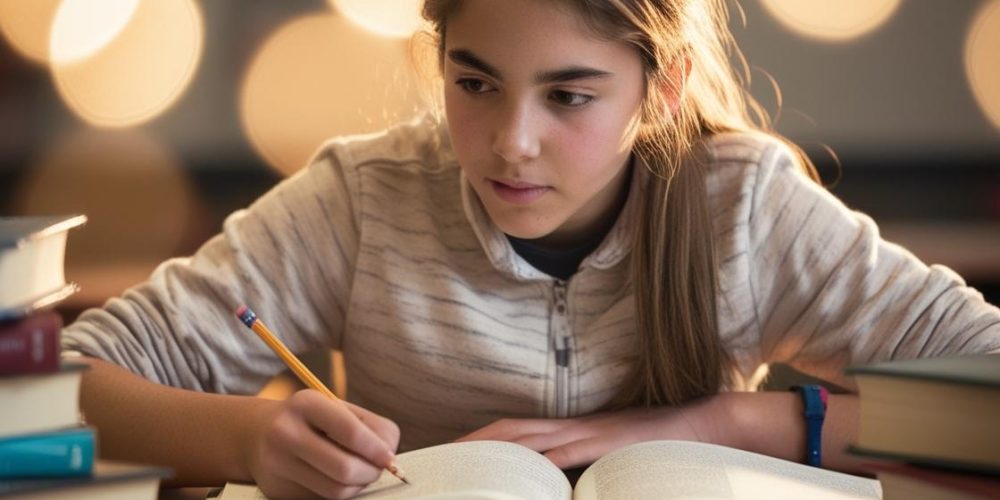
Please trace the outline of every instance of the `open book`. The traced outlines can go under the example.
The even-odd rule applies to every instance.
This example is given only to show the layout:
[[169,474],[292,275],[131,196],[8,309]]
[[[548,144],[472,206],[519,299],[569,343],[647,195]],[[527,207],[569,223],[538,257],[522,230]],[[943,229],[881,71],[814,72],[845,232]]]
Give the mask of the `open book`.
[[[368,499],[406,498],[508,500],[533,499],[557,500],[630,499],[737,499],[744,498],[833,499],[837,498],[876,499],[882,497],[878,481],[820,469],[749,452],[705,443],[681,441],[654,441],[627,446],[606,455],[587,468],[573,488],[564,474],[541,454],[514,443],[491,441],[476,441],[440,445],[397,455],[397,462],[412,484],[406,485],[386,472],[357,497]],[[248,500],[265,498],[255,486],[230,483],[223,490],[220,500]]]

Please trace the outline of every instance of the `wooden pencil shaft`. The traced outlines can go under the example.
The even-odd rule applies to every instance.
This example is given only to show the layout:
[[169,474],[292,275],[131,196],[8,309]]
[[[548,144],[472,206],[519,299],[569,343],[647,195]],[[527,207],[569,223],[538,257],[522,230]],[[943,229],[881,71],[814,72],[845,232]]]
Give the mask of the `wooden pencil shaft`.
[[322,393],[332,399],[338,399],[295,355],[284,346],[264,324],[258,319],[253,325],[252,329],[285,363],[305,385]]
[[[281,342],[251,310],[243,306],[237,310],[237,315],[243,323],[253,331],[271,348],[305,385],[322,393],[332,400],[340,399],[331,391]],[[403,473],[395,464],[394,460],[384,468],[405,483],[410,484]]]

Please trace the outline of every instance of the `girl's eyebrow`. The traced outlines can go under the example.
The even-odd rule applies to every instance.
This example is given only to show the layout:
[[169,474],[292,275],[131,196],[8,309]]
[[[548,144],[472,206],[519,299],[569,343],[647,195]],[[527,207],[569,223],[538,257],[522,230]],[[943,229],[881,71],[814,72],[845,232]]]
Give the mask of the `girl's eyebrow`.
[[[611,72],[583,66],[571,66],[571,67],[541,72],[535,75],[534,80],[536,84],[557,83],[583,79],[600,78],[612,76]],[[500,71],[467,49],[452,49],[447,52],[448,59],[457,64],[480,71],[499,81],[503,81]]]
[[471,51],[464,49],[452,49],[447,52],[448,59],[457,64],[471,68],[482,72],[502,82],[502,78],[498,70],[475,55]]

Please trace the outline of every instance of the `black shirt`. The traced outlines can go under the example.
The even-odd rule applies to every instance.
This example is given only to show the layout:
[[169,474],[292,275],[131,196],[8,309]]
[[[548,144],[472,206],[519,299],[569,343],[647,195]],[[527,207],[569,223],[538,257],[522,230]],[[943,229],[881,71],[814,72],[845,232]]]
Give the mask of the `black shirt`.
[[563,249],[553,249],[540,246],[529,240],[506,235],[514,250],[531,265],[537,269],[561,280],[568,280],[578,269],[581,262],[600,245],[610,228],[605,232],[596,234],[595,237],[576,246]]

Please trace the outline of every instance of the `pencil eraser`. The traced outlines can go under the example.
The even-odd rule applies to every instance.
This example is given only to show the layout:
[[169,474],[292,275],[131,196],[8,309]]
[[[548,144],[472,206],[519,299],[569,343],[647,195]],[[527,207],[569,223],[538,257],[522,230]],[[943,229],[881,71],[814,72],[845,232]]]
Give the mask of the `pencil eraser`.
[[248,327],[252,328],[254,323],[257,319],[255,313],[246,306],[242,305],[235,311],[238,318]]

